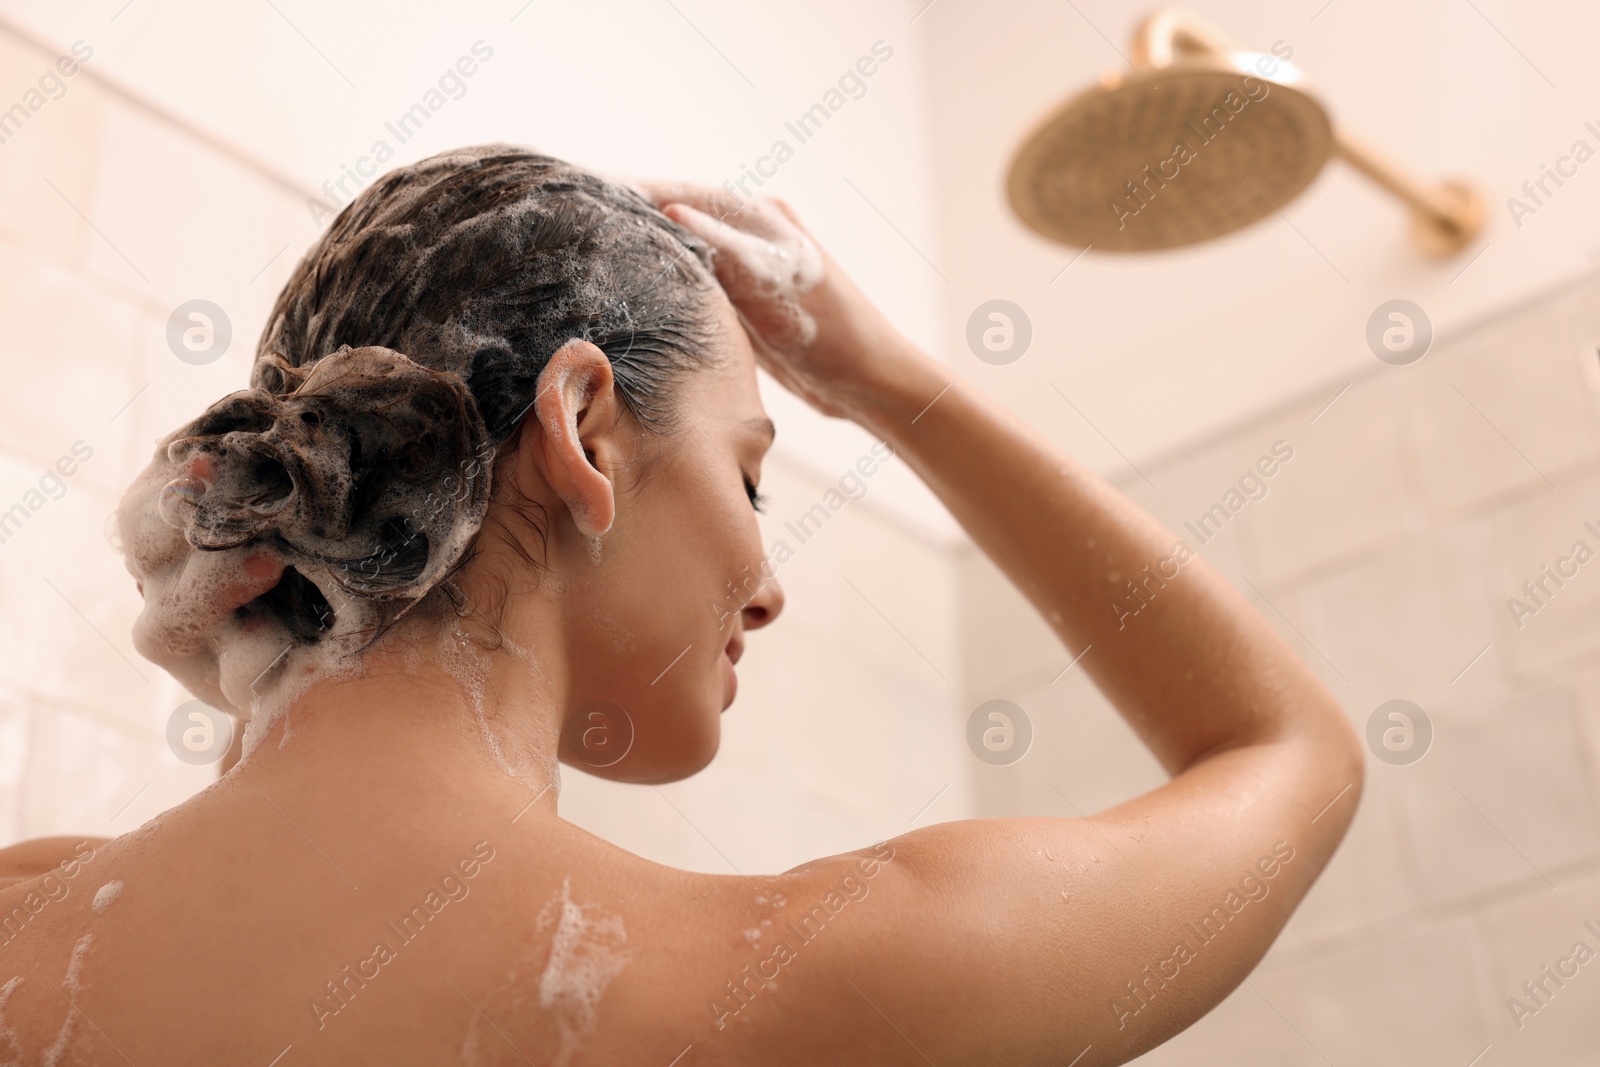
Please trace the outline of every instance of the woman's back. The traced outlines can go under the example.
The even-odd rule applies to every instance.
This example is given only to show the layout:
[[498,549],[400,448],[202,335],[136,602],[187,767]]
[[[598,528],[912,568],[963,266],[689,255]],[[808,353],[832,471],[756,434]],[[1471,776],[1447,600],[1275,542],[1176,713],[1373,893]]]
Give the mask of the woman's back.
[[[6,962],[19,976],[7,989],[3,1010],[10,1062],[32,1064],[260,1062],[438,1064],[670,1062],[692,1045],[695,1063],[821,1063],[880,1041],[871,1032],[845,1041],[853,1019],[850,978],[870,990],[879,979],[861,952],[882,947],[898,894],[895,849],[886,844],[797,873],[749,878],[692,874],[647,862],[558,819],[549,792],[531,803],[520,791],[447,783],[428,766],[375,783],[342,776],[313,758],[246,767],[139,830],[109,842],[54,840],[59,857],[44,891],[38,878],[0,891],[0,912],[8,916]],[[867,1063],[911,1062],[888,1047]]]
[[43,885],[38,877],[0,892],[0,914],[9,915],[5,961],[22,977],[9,988],[2,1015],[18,1047],[4,1050],[21,1063],[168,1063],[271,1062],[288,1047],[282,1063],[518,1063],[611,1062],[698,1028],[705,1012],[683,1013],[693,961],[714,948],[716,921],[744,905],[744,926],[728,932],[745,948],[744,927],[761,927],[760,908],[742,880],[689,875],[643,861],[554,817],[554,789],[537,799],[497,776],[453,777],[440,746],[431,760],[399,764],[383,753],[384,773],[366,778],[328,745],[316,721],[296,723],[298,752],[265,750],[197,797],[110,843],[57,840],[60,861]]

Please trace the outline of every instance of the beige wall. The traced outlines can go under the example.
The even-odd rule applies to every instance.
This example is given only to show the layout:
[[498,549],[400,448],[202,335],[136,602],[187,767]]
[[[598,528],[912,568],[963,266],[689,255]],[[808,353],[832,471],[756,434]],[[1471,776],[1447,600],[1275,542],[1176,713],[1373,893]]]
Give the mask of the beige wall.
[[[1336,693],[1358,730],[1381,703],[1400,697],[1420,705],[1434,724],[1433,744],[1421,761],[1397,767],[1369,758],[1366,793],[1351,835],[1256,973],[1208,1018],[1140,1062],[1186,1065],[1466,1064],[1492,1043],[1486,1063],[1571,1067],[1593,1063],[1600,1004],[1600,961],[1587,966],[1519,1028],[1506,1001],[1581,941],[1600,949],[1585,921],[1600,927],[1600,559],[1585,565],[1518,628],[1506,602],[1581,541],[1600,553],[1600,486],[1600,278],[1591,278],[1444,340],[1412,367],[1381,366],[1139,468],[1117,482],[1235,584]],[[999,697],[1020,703],[1036,727],[1034,749],[1010,768],[978,768],[975,807],[985,815],[1090,813],[1162,782],[1163,772],[1092,685],[1045,628],[985,560],[969,552],[961,564],[967,705]],[[1186,529],[1281,439],[1295,451],[1209,542]]]
[[[139,595],[107,539],[107,521],[124,487],[148,460],[156,439],[245,381],[253,338],[292,262],[284,248],[289,242],[289,197],[261,176],[225,159],[95,83],[92,58],[66,84],[65,96],[48,102],[0,146],[0,302],[7,325],[2,348],[7,385],[0,399],[0,510],[20,503],[29,514],[0,547],[0,691],[0,835],[6,840],[55,833],[116,833],[130,829],[200,788],[215,772],[182,764],[165,748],[166,717],[187,695],[134,651],[128,638]],[[165,345],[167,315],[198,289],[228,309],[235,334],[230,352],[209,367],[182,363]],[[0,33],[0,100],[18,101],[58,57]],[[38,493],[40,477],[77,445],[90,455],[63,484]]]

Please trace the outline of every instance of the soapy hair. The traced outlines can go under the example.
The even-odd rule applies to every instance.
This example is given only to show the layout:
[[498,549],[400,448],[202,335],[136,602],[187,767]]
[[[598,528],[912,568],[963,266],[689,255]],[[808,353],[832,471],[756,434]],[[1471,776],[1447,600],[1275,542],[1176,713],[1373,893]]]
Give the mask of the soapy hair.
[[280,295],[261,339],[252,384],[277,393],[285,384],[270,353],[294,368],[314,362],[342,345],[387,347],[425,366],[465,378],[495,441],[509,437],[531,402],[538,375],[554,352],[572,338],[588,340],[606,353],[627,407],[648,426],[667,422],[667,388],[681,372],[703,362],[712,324],[706,292],[715,283],[708,246],[632,190],[560,160],[508,146],[490,145],[444,153],[386,174],[353,201],[301,263]]
[[226,398],[160,443],[155,459],[123,504],[124,548],[146,574],[163,571],[167,618],[146,590],[146,614],[136,631],[142,651],[169,668],[197,694],[229,689],[217,663],[227,657],[228,619],[203,636],[190,617],[204,596],[180,557],[190,552],[215,553],[208,575],[243,567],[249,553],[265,553],[285,568],[282,582],[237,615],[240,642],[259,641],[260,620],[276,621],[272,636],[293,646],[359,635],[367,644],[435,589],[461,605],[449,577],[465,563],[487,510],[495,459],[514,451],[548,359],[572,338],[589,341],[606,353],[622,402],[643,427],[664,432],[672,426],[671,387],[683,374],[708,363],[716,324],[710,249],[633,190],[561,160],[509,145],[487,145],[443,153],[383,175],[346,207],[306,255],[280,293],[258,346],[249,389]]
[[309,365],[339,344],[382,346],[465,381],[496,453],[514,450],[540,374],[555,351],[574,337],[591,342],[607,354],[622,401],[643,425],[660,430],[670,426],[669,387],[683,372],[706,362],[713,323],[707,292],[716,285],[708,246],[632,190],[557,159],[502,144],[447,152],[385,175],[344,210],[286,284],[261,338],[251,384],[278,393],[288,384],[280,368]]

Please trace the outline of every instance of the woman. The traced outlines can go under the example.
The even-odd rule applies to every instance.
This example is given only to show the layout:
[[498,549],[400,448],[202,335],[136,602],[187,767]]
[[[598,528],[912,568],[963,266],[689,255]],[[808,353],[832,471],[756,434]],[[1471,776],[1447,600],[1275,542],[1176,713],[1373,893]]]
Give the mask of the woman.
[[[249,719],[243,760],[211,787],[137,831],[108,842],[48,839],[3,852],[0,1054],[20,1063],[915,1064],[1118,1064],[1174,1035],[1216,1004],[1250,972],[1340,842],[1361,792],[1362,753],[1337,703],[1278,637],[1204,561],[1192,558],[1128,628],[1106,606],[1146,564],[1172,557],[1177,538],[1083,467],[1053,451],[896,333],[776,199],[736,207],[698,186],[651,185],[650,198],[534,152],[490,146],[442,155],[382,178],[345,211],[288,283],[262,340],[251,384],[166,440],[119,512],[126,555],[146,601],[135,641],[198,696]],[[622,781],[663,782],[690,776],[712,758],[746,638],[782,613],[753,512],[771,432],[753,375],[758,363],[826,414],[854,419],[910,464],[1041,612],[1172,774],[1168,784],[1089,819],[1019,818],[939,824],[773,876],[712,876],[667,869],[609,846],[558,817],[556,759]]]

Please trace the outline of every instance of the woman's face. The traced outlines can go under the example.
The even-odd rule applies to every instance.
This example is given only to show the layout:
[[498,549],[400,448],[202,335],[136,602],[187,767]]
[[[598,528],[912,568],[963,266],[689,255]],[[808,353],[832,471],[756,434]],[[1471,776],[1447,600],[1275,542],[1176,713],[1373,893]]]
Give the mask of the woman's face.
[[760,401],[750,341],[720,289],[714,293],[721,315],[714,363],[683,375],[670,398],[675,421],[666,434],[639,431],[631,419],[624,420],[638,441],[629,452],[642,458],[629,469],[610,471],[616,502],[616,520],[595,546],[566,550],[560,596],[572,696],[559,751],[563,761],[603,777],[636,782],[670,781],[689,776],[707,765],[718,749],[721,713],[733,702],[737,686],[734,666],[743,652],[747,633],[774,620],[784,600],[761,543],[754,498],[774,429]]

